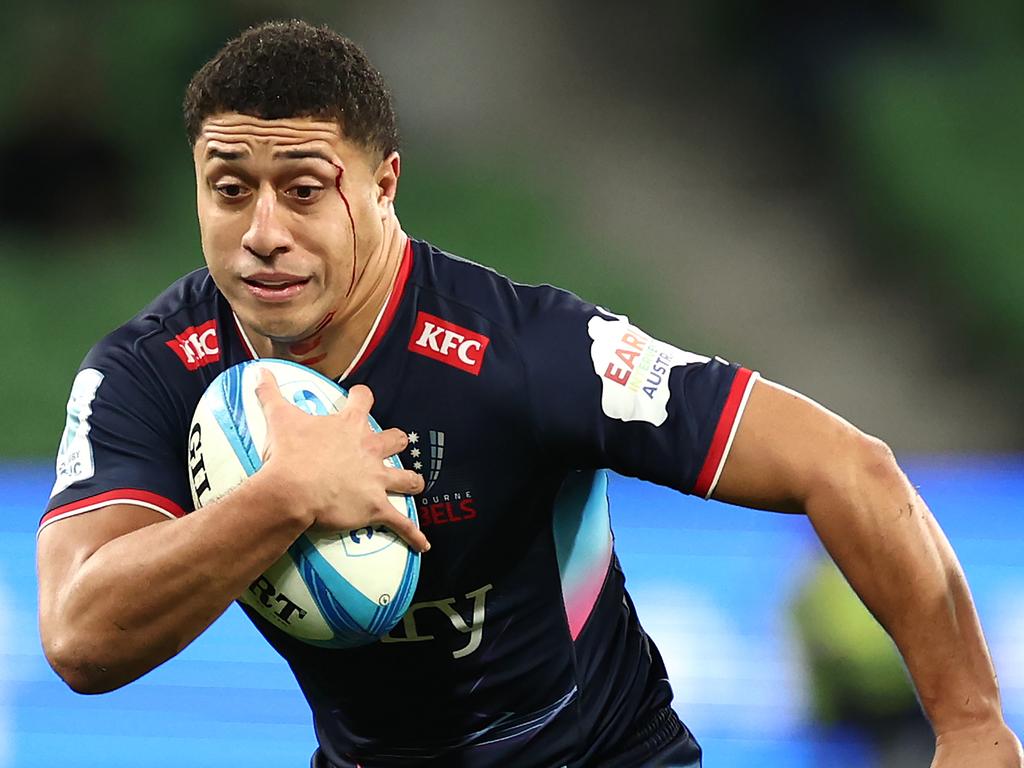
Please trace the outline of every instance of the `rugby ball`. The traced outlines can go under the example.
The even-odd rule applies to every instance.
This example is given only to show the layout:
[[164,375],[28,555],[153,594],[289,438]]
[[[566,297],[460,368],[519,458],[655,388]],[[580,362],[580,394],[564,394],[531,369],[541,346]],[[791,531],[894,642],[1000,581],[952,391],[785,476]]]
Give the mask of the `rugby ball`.
[[[276,627],[301,641],[322,647],[347,648],[371,643],[387,632],[402,618],[411,601],[419,577],[419,555],[389,529],[379,526],[328,534],[307,532],[300,536],[282,557],[253,582],[239,599]],[[347,395],[342,387],[308,367],[282,360],[265,359],[241,363],[222,372],[210,385],[197,405],[189,433],[188,460],[193,501],[196,509],[220,499],[260,469],[266,443],[266,421],[255,391],[262,367],[271,370],[285,399],[311,415],[328,415],[344,408]],[[412,498],[399,494],[388,494],[394,508],[419,523]],[[387,466],[402,467],[397,455],[384,459]],[[381,431],[371,415],[369,424],[374,431]]]

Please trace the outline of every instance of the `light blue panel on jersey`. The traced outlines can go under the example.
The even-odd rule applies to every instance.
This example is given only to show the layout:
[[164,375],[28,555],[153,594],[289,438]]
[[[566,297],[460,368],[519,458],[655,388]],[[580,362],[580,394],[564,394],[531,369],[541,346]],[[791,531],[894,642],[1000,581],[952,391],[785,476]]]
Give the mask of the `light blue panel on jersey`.
[[555,499],[553,514],[553,533],[564,603],[571,636],[575,641],[589,617],[600,593],[611,561],[612,540],[607,493],[608,485],[608,474],[605,470],[573,472],[566,478]]

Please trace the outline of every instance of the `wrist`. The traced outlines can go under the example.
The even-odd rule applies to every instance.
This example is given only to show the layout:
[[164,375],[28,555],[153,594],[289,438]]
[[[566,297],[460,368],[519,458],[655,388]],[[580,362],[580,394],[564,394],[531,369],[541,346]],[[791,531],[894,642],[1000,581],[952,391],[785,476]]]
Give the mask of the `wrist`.
[[985,733],[991,730],[1002,730],[1007,728],[1002,713],[998,697],[982,696],[972,696],[963,698],[961,706],[954,709],[945,707],[943,711],[935,713],[931,716],[932,726],[938,740],[956,735],[965,735],[975,733]]
[[288,473],[281,472],[273,462],[269,460],[247,482],[254,485],[254,500],[258,500],[260,506],[269,510],[277,520],[294,525],[297,530],[297,535],[311,526],[317,516],[309,504],[304,503],[302,489],[297,487],[295,482]]
[[[977,724],[956,730],[938,733],[936,737],[936,756],[942,755],[954,757],[958,755],[964,756],[963,765],[995,765],[1019,768],[1023,756],[1019,739],[1000,716],[996,720]],[[1005,762],[988,762],[992,757],[1001,757]]]

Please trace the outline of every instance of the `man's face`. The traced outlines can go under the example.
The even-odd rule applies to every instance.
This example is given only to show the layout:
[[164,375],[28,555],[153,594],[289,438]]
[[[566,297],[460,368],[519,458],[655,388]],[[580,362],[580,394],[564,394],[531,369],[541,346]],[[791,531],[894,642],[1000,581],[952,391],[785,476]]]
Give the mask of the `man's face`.
[[343,316],[361,281],[377,269],[384,219],[389,214],[397,175],[397,154],[380,164],[365,149],[343,138],[335,121],[306,118],[267,120],[228,112],[206,119],[194,148],[198,214],[204,254],[214,280],[246,327],[277,341],[295,341],[309,336],[337,312]]

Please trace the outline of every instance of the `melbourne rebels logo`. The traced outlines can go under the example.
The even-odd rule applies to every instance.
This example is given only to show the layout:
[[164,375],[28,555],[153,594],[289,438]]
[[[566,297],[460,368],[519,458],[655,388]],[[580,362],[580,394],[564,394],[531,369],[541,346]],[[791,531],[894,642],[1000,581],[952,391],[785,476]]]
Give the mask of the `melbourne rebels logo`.
[[406,452],[408,458],[402,462],[404,466],[409,466],[424,477],[424,493],[429,492],[438,480],[444,460],[445,432],[431,430],[427,433],[429,441],[424,441],[419,433],[415,431],[408,433],[409,446]]
[[437,526],[474,520],[477,516],[476,503],[470,490],[442,492],[437,486],[446,462],[446,432],[435,430],[429,430],[422,434],[416,431],[408,432],[409,446],[401,456],[403,466],[413,469],[424,477],[425,489],[417,499],[419,521],[421,527]]

